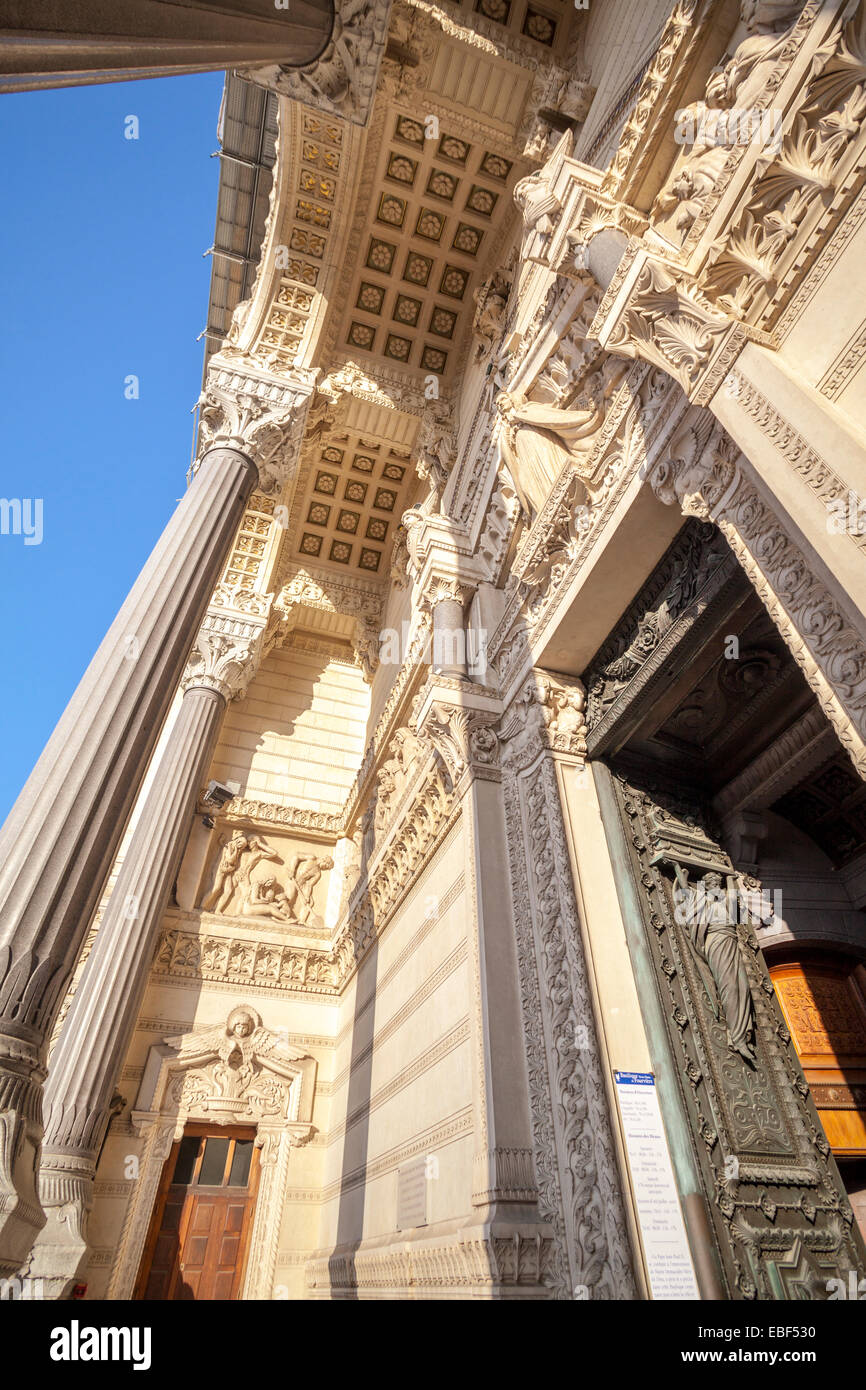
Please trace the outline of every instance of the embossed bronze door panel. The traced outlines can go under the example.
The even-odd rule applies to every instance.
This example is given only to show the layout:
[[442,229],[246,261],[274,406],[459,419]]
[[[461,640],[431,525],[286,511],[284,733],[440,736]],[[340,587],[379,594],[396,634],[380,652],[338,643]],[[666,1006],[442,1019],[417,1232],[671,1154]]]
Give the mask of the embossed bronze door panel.
[[614,773],[611,778],[652,967],[653,982],[664,1015],[673,1069],[688,1120],[727,1294],[732,1298],[826,1299],[828,1280],[864,1268],[863,1244],[754,931],[769,908],[756,882],[736,873],[728,855],[706,830],[701,806]]

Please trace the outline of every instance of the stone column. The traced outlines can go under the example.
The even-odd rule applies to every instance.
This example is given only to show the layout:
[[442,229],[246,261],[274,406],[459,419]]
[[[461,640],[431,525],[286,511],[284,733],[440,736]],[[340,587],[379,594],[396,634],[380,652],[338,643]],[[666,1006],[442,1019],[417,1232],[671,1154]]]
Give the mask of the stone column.
[[0,91],[23,91],[266,64],[305,65],[319,58],[332,34],[333,16],[327,0],[292,0],[291,10],[272,7],[270,16],[263,6],[240,0],[230,5],[217,0],[202,4],[179,0],[123,0],[123,5],[107,6],[98,0],[40,0],[40,4],[27,6],[5,0],[0,0]]
[[202,436],[206,449],[192,483],[85,674],[0,834],[0,1247],[0,1274],[20,1268],[44,1219],[36,1193],[36,1162],[42,1135],[42,1085],[46,1071],[46,1044],[190,649],[254,485],[274,487],[279,477],[284,446],[301,401],[307,402],[312,386],[246,380],[234,373],[246,391],[212,393],[202,406]]
[[449,678],[465,677],[467,673],[466,640],[463,617],[463,606],[459,599],[442,597],[433,605],[433,641],[432,664],[436,673]]
[[210,612],[195,646],[183,681],[184,695],[127,850],[89,959],[52,1056],[44,1096],[45,1130],[37,1191],[48,1221],[37,1238],[27,1269],[28,1277],[41,1279],[46,1297],[64,1298],[80,1275],[87,1253],[87,1216],[92,1205],[95,1167],[110,1117],[110,1104],[138,1017],[163,914],[179,868],[199,792],[209,769],[227,701],[241,693],[255,670],[267,619],[236,618],[233,626],[249,629],[240,636],[227,637],[212,630],[224,615]]

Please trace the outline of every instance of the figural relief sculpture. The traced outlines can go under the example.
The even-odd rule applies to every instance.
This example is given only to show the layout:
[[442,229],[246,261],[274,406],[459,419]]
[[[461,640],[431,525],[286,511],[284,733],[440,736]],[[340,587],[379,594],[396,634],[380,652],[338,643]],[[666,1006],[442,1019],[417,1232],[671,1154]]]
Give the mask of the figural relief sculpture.
[[672,219],[678,241],[684,237],[696,219],[704,201],[715,185],[730,156],[732,148],[741,143],[739,133],[743,115],[759,110],[768,76],[781,56],[791,26],[802,8],[801,4],[785,0],[742,0],[739,17],[746,28],[746,34],[731,56],[725,58],[711,71],[706,90],[706,100],[699,100],[677,114],[683,130],[694,129],[695,138],[683,160],[677,164],[669,180],[658,196],[652,212],[653,219]]
[[502,418],[501,444],[503,459],[511,475],[519,499],[528,517],[533,520],[544,504],[564,465],[589,448],[594,435],[604,420],[604,411],[594,406],[588,409],[566,410],[530,401],[521,396],[504,392],[498,397],[497,407]]
[[[282,923],[322,926],[321,918],[315,909],[314,893],[323,873],[333,868],[333,857],[296,851],[287,862],[258,836],[236,829],[223,847],[215,870],[213,886],[201,901],[202,910],[263,919]],[[286,879],[283,884],[274,874],[253,881],[252,872],[264,859],[286,864]]]
[[755,1018],[753,998],[740,947],[736,922],[738,897],[733,876],[729,878],[725,889],[721,873],[713,869],[691,886],[686,868],[679,864],[674,864],[677,886],[674,892],[675,910],[688,928],[688,937],[714,1017],[725,1024],[728,1047],[751,1065],[755,1062]]

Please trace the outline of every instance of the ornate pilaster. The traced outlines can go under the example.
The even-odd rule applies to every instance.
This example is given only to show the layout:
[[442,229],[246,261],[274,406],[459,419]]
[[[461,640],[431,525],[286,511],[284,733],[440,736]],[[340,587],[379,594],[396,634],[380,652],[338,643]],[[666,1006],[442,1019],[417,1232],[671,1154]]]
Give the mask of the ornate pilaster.
[[537,1183],[533,1165],[530,1105],[521,1022],[516,948],[507,870],[508,856],[502,795],[498,724],[502,707],[492,690],[460,680],[445,680],[433,675],[422,693],[416,717],[418,735],[429,741],[443,762],[461,805],[465,836],[466,876],[469,887],[472,973],[474,983],[473,1040],[475,1059],[473,1202],[477,1222],[487,1236],[540,1239],[544,1246],[546,1271],[551,1232],[539,1217]]
[[[81,682],[8,819],[0,839],[0,1065],[0,1274],[19,1268],[44,1220],[36,1196],[35,1165],[42,1134],[41,1099],[46,1044],[163,723],[253,487],[276,485],[313,386],[305,381],[280,383],[216,367],[214,375],[221,408],[213,401],[204,410],[203,450],[191,484]],[[223,701],[211,691],[210,704]]]
[[588,971],[571,874],[558,777],[559,766],[581,767],[586,747],[585,695],[581,682],[540,671],[530,675],[502,720],[501,739],[510,874],[519,962],[522,1025],[527,1055],[535,1171],[538,1179],[540,1213],[556,1233],[551,1283],[558,1298],[634,1298],[636,1294],[631,1248],[613,1138],[604,1065],[597,1036]]

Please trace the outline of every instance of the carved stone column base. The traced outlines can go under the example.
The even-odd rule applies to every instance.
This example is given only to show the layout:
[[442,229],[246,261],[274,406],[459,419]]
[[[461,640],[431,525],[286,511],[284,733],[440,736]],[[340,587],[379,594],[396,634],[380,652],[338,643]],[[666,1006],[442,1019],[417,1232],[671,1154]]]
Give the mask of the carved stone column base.
[[0,1276],[12,1275],[19,1268],[45,1219],[36,1194],[35,1173],[41,1135],[41,1087],[45,1073],[40,1061],[40,1050],[32,1043],[7,1037],[0,1037],[0,1229],[4,1235],[0,1255]]
[[39,1291],[40,1298],[48,1300],[70,1299],[74,1285],[80,1281],[88,1252],[86,1236],[87,1222],[93,1203],[94,1165],[92,1161],[71,1156],[66,1160],[60,1155],[53,1155],[51,1168],[42,1167],[39,1179],[39,1195],[47,1220],[21,1273],[22,1278],[30,1280]]

